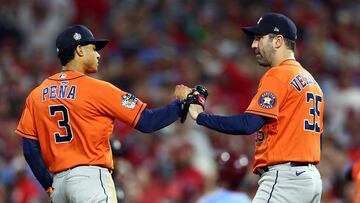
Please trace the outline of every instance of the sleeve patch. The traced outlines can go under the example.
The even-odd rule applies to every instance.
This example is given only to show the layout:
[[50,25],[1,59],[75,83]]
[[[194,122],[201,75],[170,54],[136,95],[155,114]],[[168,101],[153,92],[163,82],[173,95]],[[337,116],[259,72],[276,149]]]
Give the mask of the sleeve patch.
[[258,102],[261,107],[265,109],[269,109],[273,108],[276,104],[277,100],[276,101],[276,96],[271,92],[264,92],[264,94],[263,92],[259,98]]
[[133,95],[129,93],[126,93],[128,94],[122,96],[122,106],[124,106],[125,107],[133,110],[137,104],[138,103],[138,99]]

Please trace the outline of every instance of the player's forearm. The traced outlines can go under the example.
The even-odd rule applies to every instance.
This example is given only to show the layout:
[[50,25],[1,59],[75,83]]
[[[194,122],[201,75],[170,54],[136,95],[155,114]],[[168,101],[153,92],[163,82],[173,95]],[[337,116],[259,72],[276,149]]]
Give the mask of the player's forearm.
[[248,135],[252,134],[258,130],[267,122],[267,118],[259,115],[247,113],[231,116],[225,116],[211,115],[204,113],[200,113],[196,119],[197,124],[202,125],[211,129],[224,133],[236,135]]
[[136,129],[140,131],[145,133],[149,133],[154,132],[171,124],[177,120],[179,118],[180,114],[180,107],[181,103],[180,100],[175,100],[175,101],[169,104],[164,107],[155,109],[145,109],[140,117],[140,118],[135,128]]
[[39,142],[36,140],[32,140],[27,138],[23,138],[23,151],[25,158],[26,161],[30,167],[34,175],[40,183],[45,190],[52,186],[52,182],[53,182],[51,174],[48,171],[41,154]]

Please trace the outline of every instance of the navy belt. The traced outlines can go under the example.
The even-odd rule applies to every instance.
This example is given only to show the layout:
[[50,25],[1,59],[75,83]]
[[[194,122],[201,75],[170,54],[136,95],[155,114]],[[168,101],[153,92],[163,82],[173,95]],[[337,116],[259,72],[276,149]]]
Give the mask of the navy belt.
[[[306,166],[310,166],[308,165],[312,163],[307,162],[290,162],[290,166],[293,167]],[[257,173],[257,174],[262,175],[264,173],[265,173],[269,171],[269,167],[267,166],[263,166],[265,167],[260,167],[256,169]]]
[[95,166],[107,169],[111,175],[113,172],[113,170],[109,168],[107,168],[101,165],[97,165],[83,164],[78,164],[80,165],[76,165],[68,169],[63,170],[63,171],[56,172],[53,174],[57,174],[68,170],[71,170],[77,167],[84,166]]

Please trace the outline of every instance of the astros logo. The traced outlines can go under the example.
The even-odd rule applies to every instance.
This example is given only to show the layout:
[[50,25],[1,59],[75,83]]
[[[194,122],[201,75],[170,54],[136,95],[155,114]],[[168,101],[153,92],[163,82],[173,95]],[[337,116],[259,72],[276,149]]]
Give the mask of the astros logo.
[[263,93],[262,93],[260,97],[258,103],[259,101],[259,104],[262,108],[269,109],[273,108],[276,104],[276,98],[274,94],[270,92],[265,92]]

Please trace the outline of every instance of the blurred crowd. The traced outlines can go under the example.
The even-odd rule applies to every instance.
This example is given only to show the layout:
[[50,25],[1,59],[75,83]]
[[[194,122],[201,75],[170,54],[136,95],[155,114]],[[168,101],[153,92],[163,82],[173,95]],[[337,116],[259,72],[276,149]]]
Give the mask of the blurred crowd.
[[[174,99],[173,91],[176,84],[194,85],[204,84],[210,92],[205,111],[217,114],[230,115],[241,113],[246,109],[256,90],[259,79],[266,70],[258,65],[251,47],[251,40],[241,30],[242,26],[253,25],[266,11],[280,12],[292,18],[298,27],[296,57],[316,78],[325,93],[325,130],[322,147],[322,160],[318,165],[323,181],[323,191],[322,202],[329,203],[351,202],[351,195],[354,183],[344,179],[344,168],[351,163],[360,159],[360,2],[355,0],[313,0],[307,1],[261,0],[53,0],[0,0],[0,130],[0,203],[33,203],[49,202],[48,197],[33,176],[23,158],[21,139],[14,132],[21,114],[27,94],[44,79],[61,69],[55,50],[55,38],[65,27],[74,24],[83,24],[89,27],[96,37],[110,39],[109,45],[102,50],[99,71],[94,77],[108,81],[125,91],[132,93],[153,108],[159,107]],[[255,136],[229,136],[197,126],[189,117],[183,125],[178,122],[153,134],[142,134],[117,121],[113,134],[119,149],[115,155],[116,181],[120,180],[118,194],[119,198],[128,203],[180,203],[195,202],[201,196],[217,187],[218,167],[217,156],[225,151],[246,156],[249,161],[241,163],[249,166],[238,187],[242,191],[253,197],[256,190],[258,177],[251,172],[254,149]]]

